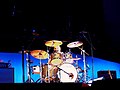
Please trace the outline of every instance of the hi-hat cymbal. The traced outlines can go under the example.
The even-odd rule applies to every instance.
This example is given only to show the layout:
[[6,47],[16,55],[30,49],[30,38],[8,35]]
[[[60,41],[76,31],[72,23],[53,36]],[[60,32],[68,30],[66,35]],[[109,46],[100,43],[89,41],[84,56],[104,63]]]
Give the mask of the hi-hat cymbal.
[[80,60],[82,58],[71,58],[69,59],[68,57],[68,60]]
[[47,41],[45,44],[45,45],[50,47],[54,47],[62,45],[62,41],[54,40],[50,40],[52,41]]
[[73,60],[81,60],[81,58],[73,58]]
[[68,48],[73,48],[78,47],[82,45],[83,45],[83,43],[79,41],[74,41],[76,42],[72,42],[67,45]]
[[46,51],[42,50],[34,50],[29,53],[35,58],[40,59],[47,59],[48,57],[48,53]]

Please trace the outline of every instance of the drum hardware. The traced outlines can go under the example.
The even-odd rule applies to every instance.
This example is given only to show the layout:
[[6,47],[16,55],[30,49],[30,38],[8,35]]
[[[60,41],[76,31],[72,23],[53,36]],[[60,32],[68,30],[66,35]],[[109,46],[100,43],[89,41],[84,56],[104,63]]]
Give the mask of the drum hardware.
[[31,54],[34,58],[39,59],[40,68],[40,72],[39,75],[40,73],[40,78],[36,81],[37,83],[40,79],[40,83],[42,83],[43,79],[42,74],[42,67],[41,60],[43,59],[47,59],[48,57],[48,53],[46,51],[42,50],[33,50],[32,52],[31,50]]
[[83,58],[84,67],[84,71],[83,75],[84,73],[83,78],[84,76],[83,82],[86,83],[87,83],[87,76],[88,78],[87,73],[87,65],[86,61],[85,54],[89,55],[86,51],[85,53],[85,49],[84,51],[83,49],[78,47],[82,52]]
[[62,45],[62,41],[56,40],[52,40],[45,42],[45,45],[50,47],[54,47]]
[[[51,57],[53,57],[51,58],[51,63],[52,65],[57,67],[57,66],[60,66],[63,63],[63,59],[61,59],[62,57],[61,55],[64,55],[61,53],[61,48],[59,46],[62,45],[62,41],[59,41],[59,40],[50,40],[50,41],[45,42],[45,44],[47,47],[53,47],[54,48],[54,51],[57,51],[53,53]],[[57,76],[54,77],[54,75],[52,75],[52,77],[51,77],[51,75],[49,75],[49,74],[51,74],[50,70],[48,70],[48,77],[47,80],[49,80],[49,82],[51,82],[51,80],[52,80],[52,82],[58,82],[59,80],[57,80],[58,78],[56,78]],[[51,65],[50,66],[51,67]],[[50,68],[50,69],[52,69]],[[49,59],[48,59],[49,60]],[[51,78],[52,78],[52,79]],[[57,80],[57,81],[56,81]]]
[[61,65],[63,61],[60,59],[53,59],[51,62],[51,64],[55,66],[60,65]]
[[63,64],[59,67],[58,68],[58,77],[60,78],[60,82],[66,83],[67,81],[67,83],[72,82],[72,83],[76,82],[77,78],[77,73],[76,69],[73,65],[69,64]]
[[93,50],[97,50],[96,49],[93,44],[92,41],[89,31],[88,33],[87,31],[88,37],[86,37],[85,33],[82,33],[83,36],[90,46],[91,53],[92,61],[92,78],[94,81],[94,63]]
[[78,60],[81,60],[81,58],[69,58],[65,59],[64,63],[74,64],[76,64],[76,67],[77,65],[75,62],[75,61],[78,62]]
[[84,48],[77,47],[81,50],[81,54],[85,53],[85,54],[89,56],[89,53],[85,52],[86,51],[82,49]]
[[65,52],[64,56],[63,54],[64,59],[64,63],[68,63],[73,64],[75,60],[77,61],[81,59],[82,58],[76,58],[78,57],[74,58],[73,59],[71,52]]
[[39,74],[40,72],[40,67],[36,65],[34,66],[32,66],[32,74]]
[[72,80],[74,76],[73,73],[69,73],[58,67],[57,67],[60,72],[61,70],[65,73],[69,75],[69,78],[70,76]]
[[34,81],[31,77],[31,69],[30,65],[32,62],[30,59],[29,52],[26,52],[26,56],[27,66],[27,72],[28,80],[27,78],[26,83],[33,83]]
[[42,60],[40,59],[47,59],[48,57],[48,53],[46,51],[42,50],[35,50],[31,51],[31,54],[34,58]]
[[[87,82],[86,78],[87,80],[87,65],[86,67],[87,64],[86,63],[85,54],[89,56],[90,55],[86,52],[85,51],[84,49],[83,51],[83,43],[79,41],[74,41],[76,42],[72,42],[67,45],[68,48],[74,48],[78,47],[81,51],[81,55],[83,55],[84,68],[83,78],[83,82],[86,83]],[[82,48],[79,47],[82,46]],[[78,66],[78,65],[77,64],[77,66]]]
[[83,43],[79,41],[74,41],[76,42],[72,42],[67,45],[68,48],[73,48],[78,47],[82,45],[83,45]]
[[[47,76],[45,80],[46,82],[50,83],[51,80],[49,76],[49,65],[47,64],[48,65],[47,72]],[[47,55],[48,61],[50,57],[49,53],[49,50],[47,46],[47,50],[48,56]]]
[[69,75],[70,78],[71,76],[72,80],[74,76],[73,73],[69,73],[58,67],[56,66],[60,72],[62,70],[63,72]]

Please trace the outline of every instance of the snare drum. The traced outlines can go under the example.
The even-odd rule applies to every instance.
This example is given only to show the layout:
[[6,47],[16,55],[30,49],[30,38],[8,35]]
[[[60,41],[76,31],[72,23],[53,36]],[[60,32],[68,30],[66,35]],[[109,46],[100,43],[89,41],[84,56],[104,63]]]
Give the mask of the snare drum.
[[53,59],[51,62],[51,64],[57,66],[62,64],[63,62],[63,60],[59,59]]

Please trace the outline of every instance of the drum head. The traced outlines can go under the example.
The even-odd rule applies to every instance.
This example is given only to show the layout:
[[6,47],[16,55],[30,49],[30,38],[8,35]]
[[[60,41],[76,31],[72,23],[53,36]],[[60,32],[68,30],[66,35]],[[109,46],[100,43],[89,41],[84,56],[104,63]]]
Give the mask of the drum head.
[[[73,65],[70,64],[62,64],[59,68],[60,68],[60,71],[58,71],[58,76],[60,78],[60,82],[65,82],[65,83],[74,82],[77,80],[77,71],[76,68]],[[73,78],[70,77],[67,73],[72,73],[73,74]],[[67,73],[64,73],[67,72]],[[64,72],[64,71],[66,71]]]
[[40,74],[40,67],[38,66],[33,66],[32,69],[32,74]]
[[50,62],[54,65],[58,65],[62,64],[63,61],[60,59],[54,59]]

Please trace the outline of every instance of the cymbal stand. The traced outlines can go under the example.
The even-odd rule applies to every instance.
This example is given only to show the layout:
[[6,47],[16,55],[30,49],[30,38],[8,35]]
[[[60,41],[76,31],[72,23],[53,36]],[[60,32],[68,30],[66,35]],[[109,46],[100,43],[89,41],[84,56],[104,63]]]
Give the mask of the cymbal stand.
[[42,69],[41,58],[39,59],[40,63],[39,61],[40,66],[39,64],[40,69],[39,67],[40,74],[39,72],[40,78],[35,82],[37,83],[40,79],[40,83],[42,83],[43,79],[42,81]]
[[[78,68],[79,70],[78,61],[77,62],[76,60],[75,65],[77,71],[77,75],[78,77],[76,81],[76,82],[80,82],[79,77],[79,73]],[[76,57],[77,59],[77,54]]]
[[[40,80],[40,83],[43,83],[43,78],[42,78],[42,62],[41,62],[41,58],[39,59],[40,60],[39,64],[40,63],[40,78],[36,81],[36,83]],[[50,80],[49,80],[49,70],[48,71],[47,73],[48,82],[50,82]],[[49,54],[48,54],[48,59],[49,59]],[[49,52],[49,50],[46,51]],[[48,69],[49,69],[49,68]],[[45,81],[44,82],[45,82]]]
[[27,66],[27,72],[28,80],[27,78],[26,83],[31,83],[35,81],[31,78],[31,71],[30,64],[31,62],[29,56],[29,52],[26,52],[26,56]]
[[87,69],[86,64],[87,66],[86,62],[86,58],[85,54],[90,55],[84,51],[86,50],[82,50],[84,49],[78,47],[82,52],[84,65],[84,73],[83,77],[84,75],[83,82],[86,83],[87,83],[87,77],[86,79],[87,75]]
[[40,63],[39,61],[40,65],[40,83],[42,83],[42,69],[41,58],[39,59]]
[[[49,72],[49,66],[48,64],[48,68],[47,71],[48,69],[47,73],[48,83],[50,83],[50,79],[49,75],[50,77]],[[48,59],[49,61],[49,50],[47,46]]]
[[71,49],[69,47],[69,53],[71,53]]

